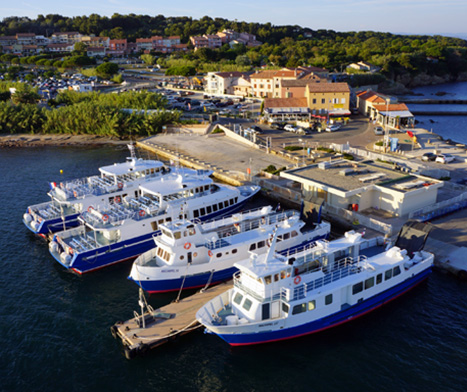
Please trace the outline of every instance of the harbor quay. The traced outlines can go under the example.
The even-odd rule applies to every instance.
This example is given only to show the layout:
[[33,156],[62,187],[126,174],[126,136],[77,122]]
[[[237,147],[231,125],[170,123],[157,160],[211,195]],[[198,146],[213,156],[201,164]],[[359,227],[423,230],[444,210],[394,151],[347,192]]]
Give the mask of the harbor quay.
[[[304,197],[303,185],[282,176],[270,174],[264,170],[270,166],[289,171],[298,170],[325,162],[334,162],[340,159],[342,154],[328,153],[330,149],[348,145],[353,153],[363,154],[354,156],[356,164],[373,159],[379,163],[377,169],[382,171],[399,170],[404,177],[414,172],[440,179],[432,181],[436,191],[432,202],[409,214],[399,215],[376,208],[359,211],[351,211],[329,207],[322,210],[324,218],[342,227],[366,231],[367,236],[383,235],[389,240],[394,240],[403,224],[410,218],[432,223],[434,228],[426,244],[426,249],[436,255],[435,266],[462,279],[467,278],[467,262],[462,256],[467,245],[467,227],[460,222],[465,222],[464,196],[467,200],[467,190],[461,181],[467,178],[467,159],[466,146],[450,141],[445,141],[437,135],[420,128],[411,129],[417,143],[405,133],[392,131],[389,136],[399,138],[399,150],[393,153],[380,151],[374,144],[379,139],[374,133],[374,125],[363,118],[353,122],[354,128],[333,133],[315,133],[311,135],[301,136],[266,129],[262,124],[263,131],[259,138],[268,141],[268,146],[262,146],[240,136],[233,124],[208,124],[198,127],[168,128],[166,132],[137,141],[138,146],[174,163],[197,169],[211,169],[216,179],[236,186],[246,183],[254,183],[261,186],[263,195],[295,208],[313,208],[313,202]],[[447,153],[455,156],[455,162],[444,165],[433,162],[424,162],[420,159],[426,152]],[[302,150],[292,151],[283,148],[291,145],[302,146]],[[224,133],[211,133],[216,128],[223,129]],[[434,217],[433,211],[443,212],[442,216]],[[382,160],[388,168],[381,168]],[[325,146],[327,151],[318,147]]]

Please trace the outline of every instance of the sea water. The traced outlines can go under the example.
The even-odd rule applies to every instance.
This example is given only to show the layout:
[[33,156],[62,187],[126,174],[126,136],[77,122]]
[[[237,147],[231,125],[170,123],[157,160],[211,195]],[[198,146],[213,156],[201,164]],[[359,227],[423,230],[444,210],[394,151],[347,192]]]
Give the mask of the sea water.
[[[1,272],[0,295],[0,391],[11,391],[290,391],[465,391],[467,387],[465,364],[467,356],[467,285],[448,275],[435,271],[427,281],[405,295],[369,315],[325,332],[293,340],[257,346],[232,348],[215,335],[203,334],[202,330],[180,338],[178,342],[160,347],[145,358],[125,359],[120,343],[112,338],[109,327],[117,321],[132,318],[134,310],[138,310],[138,287],[127,279],[131,266],[131,261],[83,276],[78,276],[65,270],[50,255],[45,241],[29,232],[21,221],[27,206],[47,200],[48,183],[96,174],[99,166],[123,161],[128,154],[125,148],[108,147],[88,148],[44,148],[0,149],[1,187],[0,252]],[[155,309],[172,301],[178,293],[150,296],[149,301]]]

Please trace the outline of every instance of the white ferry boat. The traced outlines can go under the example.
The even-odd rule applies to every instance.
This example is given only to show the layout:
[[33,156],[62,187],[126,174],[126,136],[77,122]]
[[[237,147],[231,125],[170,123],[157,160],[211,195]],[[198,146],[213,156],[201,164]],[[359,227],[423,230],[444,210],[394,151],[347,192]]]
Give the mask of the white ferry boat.
[[126,196],[135,194],[140,184],[157,179],[174,172],[180,174],[209,176],[213,171],[200,171],[184,168],[176,168],[168,166],[159,161],[136,158],[133,147],[129,145],[131,156],[128,161],[98,168],[101,174],[60,183],[51,182],[49,194],[51,201],[29,206],[23,217],[23,221],[27,228],[34,233],[42,236],[59,231],[65,230],[79,225],[78,216],[89,208],[94,208],[101,204],[119,202]]
[[275,254],[272,250],[262,255],[255,255],[234,265],[240,270],[234,277],[234,287],[205,304],[196,314],[197,319],[207,330],[216,334],[232,346],[258,344],[293,338],[313,333],[348,322],[377,308],[401,295],[425,279],[431,271],[434,255],[420,249],[402,249],[396,246],[387,249],[375,247],[377,239],[363,240],[360,233],[348,232],[344,238],[330,242],[318,241],[315,247],[288,257]]
[[276,251],[288,251],[308,245],[315,240],[328,238],[331,224],[324,222],[308,227],[300,218],[298,212],[293,210],[277,212],[268,206],[259,209],[237,214],[217,220],[203,223],[194,223],[187,221],[177,221],[168,223],[161,226],[162,235],[155,237],[155,247],[139,256],[133,264],[129,278],[149,293],[156,293],[195,288],[231,279],[233,274],[237,269],[232,265],[237,261],[247,258],[250,252],[266,253],[274,229],[277,233]]
[[89,209],[78,218],[85,224],[56,234],[49,245],[49,249],[54,258],[64,266],[80,274],[94,270],[128,259],[136,257],[154,246],[153,235],[160,234],[159,225],[178,219],[196,219],[204,220],[235,212],[260,190],[259,186],[248,186],[238,187],[216,184],[208,177],[197,177],[174,175],[139,186],[138,197],[128,195],[119,203]]

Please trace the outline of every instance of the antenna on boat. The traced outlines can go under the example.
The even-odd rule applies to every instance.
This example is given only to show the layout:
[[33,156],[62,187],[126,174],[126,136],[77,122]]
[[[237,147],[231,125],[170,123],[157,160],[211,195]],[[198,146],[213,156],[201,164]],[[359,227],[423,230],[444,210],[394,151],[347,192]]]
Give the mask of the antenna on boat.
[[276,227],[271,235],[271,237],[267,240],[267,244],[269,248],[266,255],[265,262],[272,261],[270,260],[274,259],[275,249],[277,237],[277,227]]

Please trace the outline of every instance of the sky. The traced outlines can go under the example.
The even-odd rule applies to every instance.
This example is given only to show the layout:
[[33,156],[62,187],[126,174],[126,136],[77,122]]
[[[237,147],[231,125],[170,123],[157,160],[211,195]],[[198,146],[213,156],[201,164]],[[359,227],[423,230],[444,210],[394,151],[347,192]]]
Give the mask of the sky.
[[38,15],[57,14],[65,16],[76,16],[89,15],[93,13],[111,17],[114,13],[174,16],[187,16],[198,19],[204,16],[217,17],[240,21],[264,23],[270,22],[274,25],[297,25],[315,30],[322,29],[340,31],[362,31],[367,30],[405,34],[437,34],[467,38],[467,0],[461,0],[299,0],[261,0],[249,1],[177,0],[173,1],[149,0],[79,0],[75,2],[63,0],[30,0],[14,2],[0,1],[0,18],[11,16],[27,16],[33,19]]

